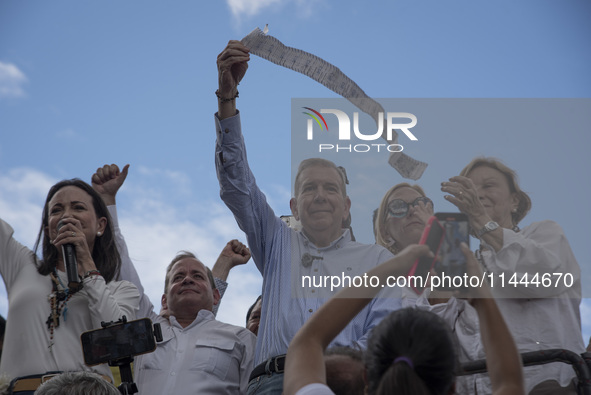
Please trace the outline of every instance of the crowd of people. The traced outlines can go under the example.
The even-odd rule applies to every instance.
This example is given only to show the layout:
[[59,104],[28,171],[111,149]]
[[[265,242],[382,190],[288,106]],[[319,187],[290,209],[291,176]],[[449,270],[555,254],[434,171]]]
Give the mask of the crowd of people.
[[[440,184],[446,199],[467,216],[473,236],[481,242],[475,255],[463,244],[468,274],[480,277],[485,273],[499,274],[570,273],[574,281],[570,286],[542,288],[515,287],[511,293],[484,284],[469,294],[425,289],[420,295],[405,287],[358,287],[333,290],[300,286],[302,276],[368,275],[383,279],[389,276],[405,276],[418,258],[434,256],[427,246],[417,245],[435,208],[421,186],[402,183],[388,189],[374,215],[375,244],[356,243],[350,228],[350,200],[343,171],[327,159],[311,158],[300,162],[289,207],[302,228],[295,230],[273,212],[250,170],[236,102],[238,85],[248,69],[249,50],[238,41],[230,41],[217,60],[219,74],[215,161],[221,196],[247,238],[247,246],[235,239],[227,243],[211,270],[193,252],[181,251],[170,262],[163,276],[164,288],[159,308],[145,293],[118,221],[115,197],[127,178],[129,166],[105,165],[97,169],[89,184],[77,179],[60,181],[50,189],[44,205],[40,229],[33,252],[13,239],[11,226],[0,219],[0,270],[8,292],[9,306],[0,371],[11,379],[6,393],[25,394],[83,393],[118,394],[108,365],[86,366],[80,346],[80,333],[101,327],[101,322],[145,317],[160,325],[163,334],[154,351],[136,356],[133,377],[141,394],[482,394],[575,394],[579,385],[571,367],[561,363],[522,368],[520,352],[560,348],[580,354],[585,352],[579,308],[581,297],[580,268],[559,225],[551,221],[536,222],[521,229],[518,225],[532,207],[530,197],[520,189],[515,172],[494,158],[476,158],[457,175]],[[222,323],[215,318],[232,268],[252,259],[264,279],[260,295],[248,310],[244,327]],[[488,373],[458,377],[461,363],[486,358]],[[78,282],[73,284],[67,273],[72,248]]]

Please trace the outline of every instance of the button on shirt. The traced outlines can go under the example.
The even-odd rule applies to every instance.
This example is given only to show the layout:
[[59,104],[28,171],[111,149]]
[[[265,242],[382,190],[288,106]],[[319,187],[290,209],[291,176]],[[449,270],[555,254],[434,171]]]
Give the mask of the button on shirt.
[[[222,199],[233,213],[240,228],[245,232],[254,261],[263,276],[263,303],[255,356],[255,365],[277,355],[285,354],[293,336],[315,311],[341,288],[342,284],[331,289],[331,283],[315,286],[325,276],[335,276],[333,280],[362,275],[380,263],[392,258],[392,254],[382,246],[362,244],[352,241],[349,230],[345,230],[341,236],[327,247],[319,248],[309,241],[303,233],[290,228],[274,213],[257,185],[247,162],[244,142],[240,126],[240,116],[236,116],[219,121],[216,115],[216,166]],[[335,339],[330,345],[358,345],[365,348],[368,333],[388,313],[400,307],[399,290],[389,289],[388,295],[394,297],[374,299]],[[313,259],[311,265],[306,268],[302,263],[302,256],[307,253],[323,259]],[[317,282],[302,285],[303,276],[310,276],[310,280]]]

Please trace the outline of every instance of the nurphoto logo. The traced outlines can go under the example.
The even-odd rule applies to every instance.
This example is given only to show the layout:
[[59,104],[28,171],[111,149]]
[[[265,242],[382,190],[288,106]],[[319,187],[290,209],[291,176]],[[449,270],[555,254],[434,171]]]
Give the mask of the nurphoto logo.
[[[384,117],[386,121],[385,137],[388,142],[393,142],[394,130],[399,130],[403,133],[412,141],[418,141],[418,139],[409,129],[413,128],[417,123],[417,118],[414,114],[405,112],[388,112],[385,118],[383,112],[378,112],[377,123],[377,130],[374,132],[361,132],[359,125],[359,112],[353,112],[353,128],[351,128],[351,121],[349,115],[342,110],[334,109],[321,109],[318,111],[308,107],[303,107],[307,111],[302,113],[311,117],[307,121],[307,140],[314,140],[314,120],[320,130],[328,132],[328,124],[322,114],[331,114],[337,117],[338,125],[338,141],[351,141],[353,135],[358,139],[364,141],[372,141],[379,140],[384,134]],[[366,152],[375,151],[379,152],[382,148],[390,152],[401,152],[403,148],[402,144],[392,143],[394,144],[378,143],[367,144],[319,144],[319,152],[328,151]],[[402,124],[400,120],[406,120]]]

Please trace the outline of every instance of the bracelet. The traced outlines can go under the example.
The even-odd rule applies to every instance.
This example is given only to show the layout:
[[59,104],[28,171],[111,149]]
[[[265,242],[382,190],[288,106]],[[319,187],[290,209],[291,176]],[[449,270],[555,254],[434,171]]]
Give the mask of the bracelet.
[[230,98],[223,98],[219,93],[219,88],[215,93],[217,97],[221,102],[222,103],[224,103],[232,101],[239,97],[239,93],[237,89],[236,94],[234,97]]
[[85,279],[91,276],[96,276],[96,275],[100,276],[101,275],[100,271],[96,270],[91,270],[86,272],[83,278]]

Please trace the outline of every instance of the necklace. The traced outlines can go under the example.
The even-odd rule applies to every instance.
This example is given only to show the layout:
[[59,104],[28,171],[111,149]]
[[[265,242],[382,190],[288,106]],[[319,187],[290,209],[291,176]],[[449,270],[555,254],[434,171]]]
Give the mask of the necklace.
[[47,297],[50,305],[51,311],[46,322],[50,335],[50,340],[49,349],[53,346],[54,331],[60,324],[60,315],[62,315],[65,322],[67,318],[67,303],[74,293],[70,291],[70,289],[64,286],[59,278],[55,269],[50,275],[52,282],[52,293]]
[[[492,272],[488,269],[488,268],[482,256],[482,252],[485,247],[484,247],[481,242],[479,249],[475,251],[475,256],[477,260],[481,265],[484,269],[484,270],[487,274]],[[520,228],[516,225],[514,225],[512,229],[516,233],[520,232]]]

